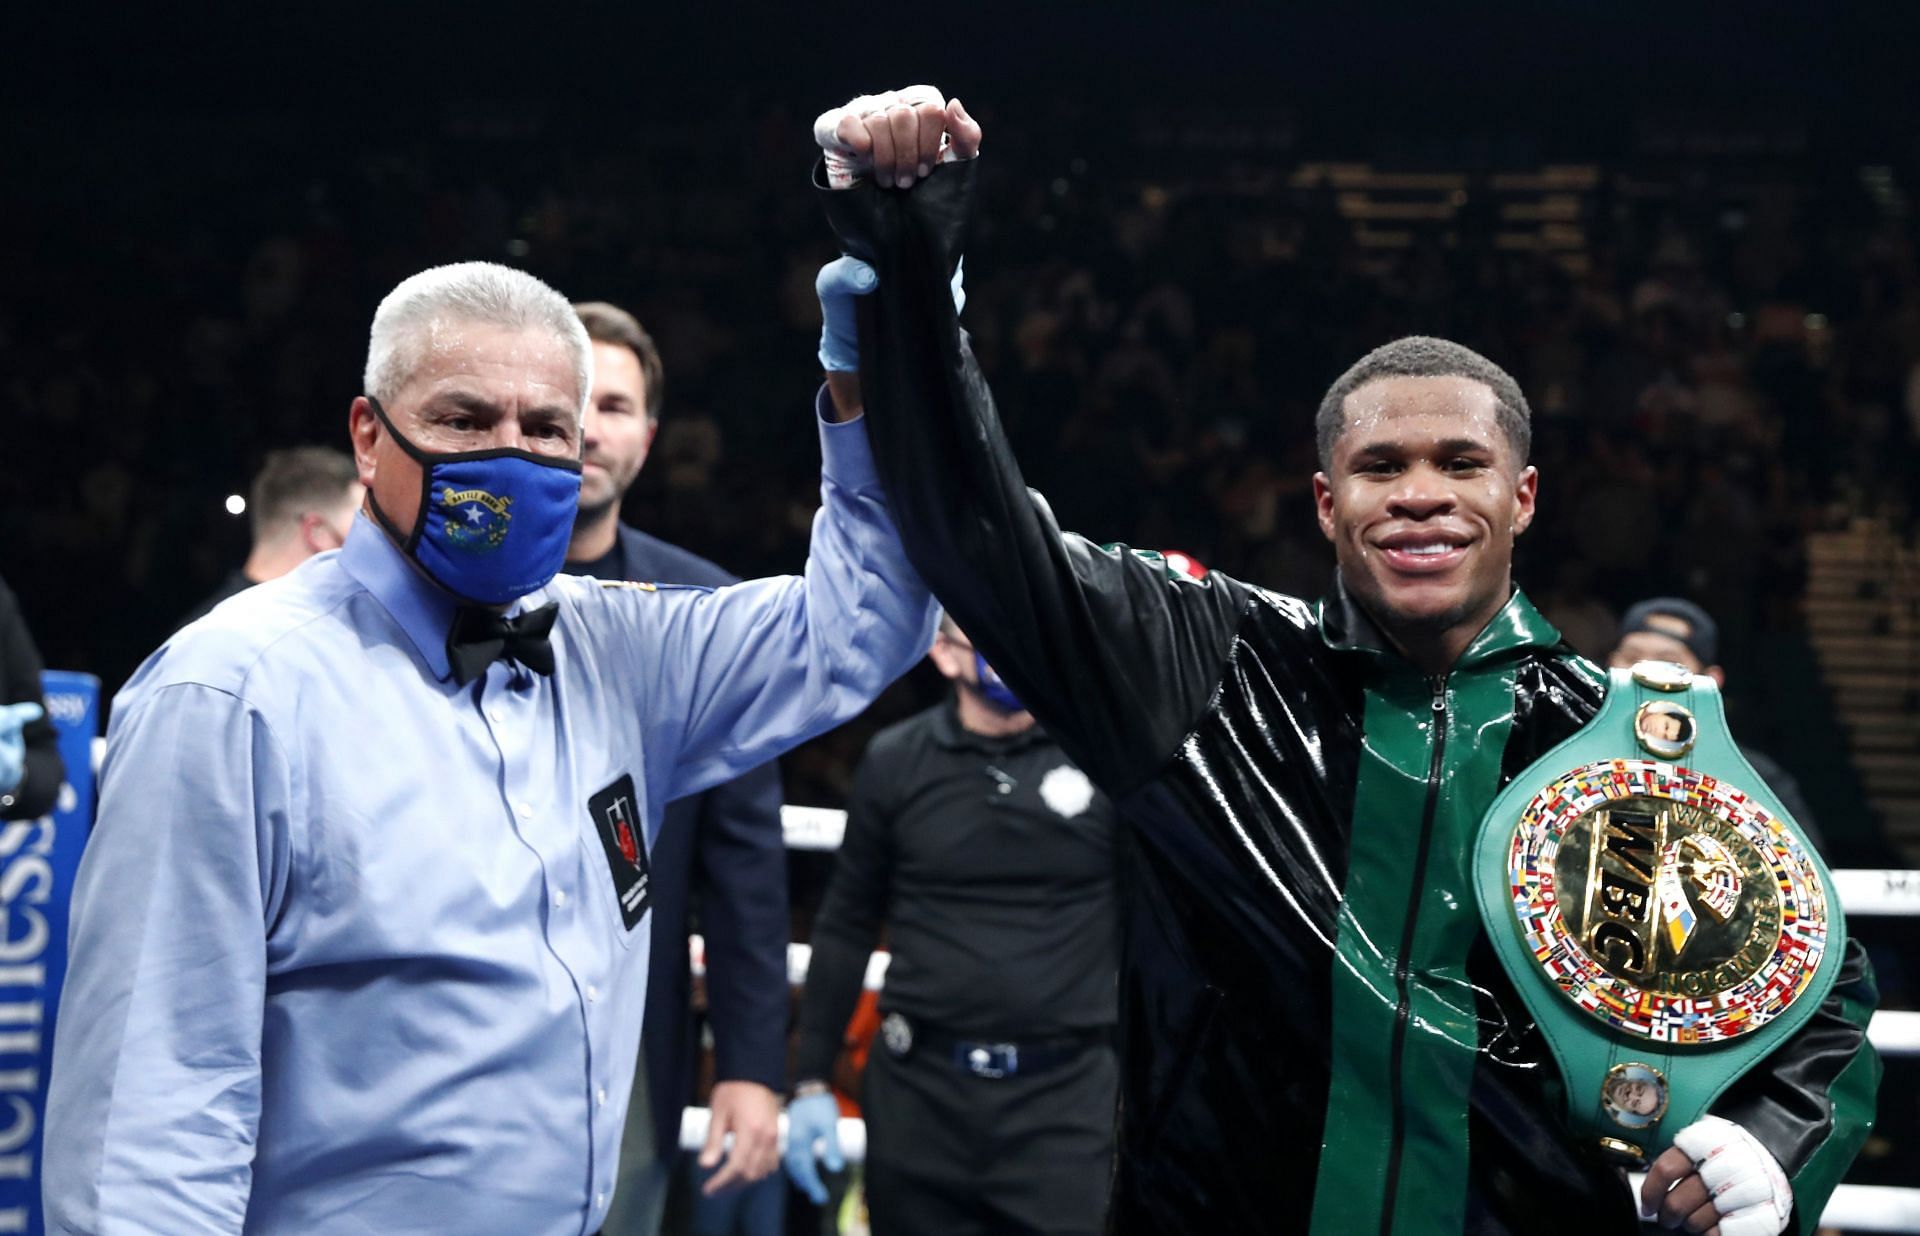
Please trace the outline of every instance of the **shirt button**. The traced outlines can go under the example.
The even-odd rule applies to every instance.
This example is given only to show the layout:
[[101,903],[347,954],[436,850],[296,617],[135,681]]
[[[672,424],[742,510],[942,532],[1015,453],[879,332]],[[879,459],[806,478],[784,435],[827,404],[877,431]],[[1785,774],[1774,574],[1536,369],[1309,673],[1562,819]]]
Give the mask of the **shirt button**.
[[593,1002],[597,1001],[598,995],[598,990],[596,985],[589,985],[586,989],[586,997],[589,1002]]
[[605,1107],[607,1100],[607,1092],[605,1088],[601,1086],[596,1093],[596,1104],[600,1107]]
[[553,894],[553,902],[556,908],[565,908],[568,898],[564,890],[555,890]]
[[523,819],[530,819],[533,814],[533,809],[530,804],[523,801],[515,805],[515,809],[518,815]]
[[595,1202],[596,1208],[604,1206],[606,1201],[606,1195],[604,1191],[596,1193]]
[[504,711],[498,708],[494,708],[488,714],[493,723],[497,725],[504,724],[505,720],[505,715]]

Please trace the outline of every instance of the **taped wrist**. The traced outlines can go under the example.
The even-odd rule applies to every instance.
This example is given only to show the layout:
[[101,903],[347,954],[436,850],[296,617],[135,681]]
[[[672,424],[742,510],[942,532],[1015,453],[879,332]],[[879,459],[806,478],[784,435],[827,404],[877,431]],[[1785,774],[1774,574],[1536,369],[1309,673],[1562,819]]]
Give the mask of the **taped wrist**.
[[1694,1161],[1699,1174],[1721,1216],[1720,1236],[1775,1236],[1784,1230],[1792,1214],[1793,1199],[1790,1181],[1772,1155],[1746,1128],[1720,1117],[1708,1116],[1677,1132],[1673,1143]]
[[[938,89],[930,85],[917,85],[876,94],[859,96],[842,106],[822,113],[815,121],[814,136],[822,151],[829,188],[848,189],[871,170],[871,155],[859,154],[837,137],[841,121],[849,115],[860,118],[885,113],[897,107],[914,107],[927,103],[944,108],[947,100]],[[942,134],[939,162],[954,162],[949,136]]]

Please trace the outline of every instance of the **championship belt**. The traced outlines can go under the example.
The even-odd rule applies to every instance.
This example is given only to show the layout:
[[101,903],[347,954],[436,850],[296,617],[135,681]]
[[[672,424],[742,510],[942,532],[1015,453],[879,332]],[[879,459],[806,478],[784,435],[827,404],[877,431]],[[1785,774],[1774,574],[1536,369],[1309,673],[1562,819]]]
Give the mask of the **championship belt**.
[[1628,1167],[1644,1167],[1737,1080],[1812,1016],[1835,981],[1844,946],[1844,923],[1825,864],[1728,735],[1717,684],[1671,663],[1646,662],[1613,672],[1604,707],[1590,723],[1517,776],[1495,801],[1482,823],[1472,858],[1480,912],[1499,959],[1548,1042],[1565,1082],[1566,1117],[1574,1136]]

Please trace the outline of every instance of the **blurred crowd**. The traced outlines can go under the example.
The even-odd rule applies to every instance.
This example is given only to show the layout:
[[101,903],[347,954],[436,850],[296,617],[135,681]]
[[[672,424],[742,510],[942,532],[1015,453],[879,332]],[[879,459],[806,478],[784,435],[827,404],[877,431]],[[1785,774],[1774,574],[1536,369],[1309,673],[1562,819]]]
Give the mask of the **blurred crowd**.
[[[1874,512],[1910,528],[1920,434],[1920,279],[1905,196],[1889,170],[1821,167],[1809,157],[1602,165],[1578,194],[1572,247],[1508,247],[1499,208],[1475,208],[1494,169],[1467,167],[1447,218],[1380,244],[1355,217],[1352,192],[1295,175],[1287,123],[1226,110],[1114,123],[1055,106],[994,117],[964,314],[1024,462],[1066,525],[1096,537],[1176,550],[1285,591],[1317,596],[1331,562],[1310,520],[1311,412],[1332,377],[1369,347],[1401,333],[1442,333],[1507,364],[1533,398],[1543,518],[1521,543],[1520,581],[1583,650],[1605,652],[1626,602],[1661,592],[1696,596],[1719,617],[1732,677],[1753,667],[1756,634],[1791,626],[1806,531]],[[244,523],[226,509],[269,448],[312,442],[339,445],[378,293],[425,264],[480,256],[522,265],[570,295],[630,305],[660,342],[668,370],[665,422],[626,517],[743,575],[797,568],[817,495],[808,401],[817,377],[812,274],[833,250],[807,182],[806,120],[786,108],[742,105],[711,117],[712,131],[559,121],[536,110],[451,109],[427,132],[403,130],[300,143],[270,118],[128,118],[109,142],[45,142],[46,190],[20,202],[0,241],[13,292],[0,307],[0,375],[14,436],[0,515],[9,531],[5,563],[50,664],[99,672],[112,688],[244,554]],[[836,801],[859,739],[847,738],[790,767],[796,797]]]
[[[1101,540],[1183,552],[1214,568],[1299,596],[1320,595],[1333,561],[1312,520],[1313,412],[1330,381],[1372,346],[1405,333],[1441,334],[1480,350],[1512,371],[1532,401],[1541,516],[1519,546],[1518,581],[1580,650],[1604,658],[1630,602],[1657,594],[1694,597],[1716,617],[1731,682],[1762,679],[1769,638],[1796,629],[1807,533],[1875,515],[1911,537],[1920,487],[1920,275],[1913,218],[1895,172],[1777,156],[1703,165],[1661,154],[1591,169],[1557,245],[1520,246],[1487,188],[1503,169],[1430,157],[1416,171],[1454,176],[1446,207],[1385,230],[1366,213],[1393,195],[1302,173],[1286,119],[1224,109],[1118,122],[1057,106],[992,115],[962,315],[1022,462],[1065,526]],[[807,116],[758,103],[721,109],[704,132],[477,106],[448,110],[430,128],[299,143],[269,117],[131,118],[105,143],[42,140],[43,192],[12,202],[0,245],[11,293],[0,301],[0,401],[13,428],[0,498],[0,560],[48,665],[100,674],[109,693],[246,556],[246,521],[230,508],[269,450],[314,442],[342,448],[375,300],[403,277],[431,264],[482,257],[527,268],[572,298],[629,306],[659,342],[668,376],[659,439],[625,506],[627,522],[747,576],[799,569],[817,500],[815,271],[836,252],[808,182]],[[784,762],[787,802],[841,807],[868,736],[941,695],[946,684],[923,668],[857,723],[799,749]],[[794,939],[804,941],[833,856],[794,853]]]

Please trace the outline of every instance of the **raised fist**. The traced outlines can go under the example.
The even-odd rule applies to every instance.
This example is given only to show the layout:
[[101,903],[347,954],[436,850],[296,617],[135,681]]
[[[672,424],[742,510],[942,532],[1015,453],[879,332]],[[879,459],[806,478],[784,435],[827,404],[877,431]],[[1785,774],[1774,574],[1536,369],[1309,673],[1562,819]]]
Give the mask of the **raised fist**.
[[822,114],[815,122],[815,137],[825,157],[830,188],[847,188],[870,172],[880,187],[905,189],[929,174],[936,163],[972,159],[978,152],[983,132],[957,98],[949,101],[933,86],[918,85],[873,95],[863,95]]

